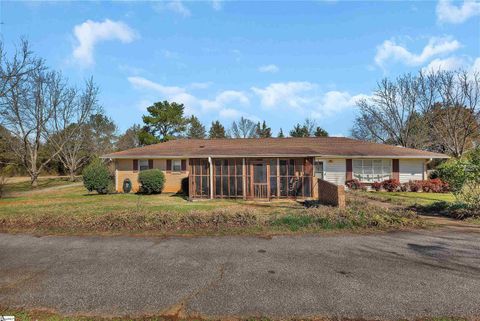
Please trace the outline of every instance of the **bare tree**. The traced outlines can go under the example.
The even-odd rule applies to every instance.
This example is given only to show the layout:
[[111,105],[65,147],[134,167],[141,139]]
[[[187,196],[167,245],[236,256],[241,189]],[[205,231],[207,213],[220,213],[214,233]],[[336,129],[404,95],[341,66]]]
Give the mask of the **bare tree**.
[[[30,176],[32,186],[37,186],[37,178],[46,165],[56,158],[66,144],[78,133],[78,129],[66,130],[73,124],[77,124],[79,128],[88,118],[97,105],[98,88],[94,85],[92,80],[87,81],[85,89],[81,92],[74,88],[68,87],[65,80],[60,73],[48,70],[42,61],[34,58],[29,58],[32,62],[15,76],[7,78],[7,83],[3,88],[8,88],[0,98],[0,122],[10,133],[12,137],[10,148]],[[50,144],[51,150],[47,157],[39,158],[39,151],[47,142]],[[4,62],[5,66],[14,65],[16,62]]]
[[257,137],[257,124],[249,119],[242,117],[241,118],[238,122],[234,121],[230,130],[232,138],[252,138]]
[[357,104],[360,110],[360,114],[357,118],[352,133],[355,138],[368,138],[369,140],[408,147],[417,148],[425,147],[428,140],[428,132],[419,109],[420,90],[421,88],[418,78],[407,74],[397,78],[394,82],[384,79],[377,84],[377,88],[370,99],[362,99]]
[[425,115],[431,130],[431,136],[435,138],[437,144],[442,146],[445,151],[456,157],[462,156],[464,152],[473,147],[480,136],[479,124],[480,118],[480,77],[478,72],[458,71],[453,72],[445,71],[439,71],[426,74],[421,73],[419,78],[422,85],[422,95],[421,104],[422,110]]

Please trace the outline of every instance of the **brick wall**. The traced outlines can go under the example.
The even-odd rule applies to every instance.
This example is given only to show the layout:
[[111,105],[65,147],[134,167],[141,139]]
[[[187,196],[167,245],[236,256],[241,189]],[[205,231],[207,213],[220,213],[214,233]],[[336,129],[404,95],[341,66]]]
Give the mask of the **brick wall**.
[[317,179],[318,193],[318,200],[323,204],[336,206],[342,208],[346,207],[345,191],[345,187],[342,185],[336,185],[321,179]]
[[[154,159],[153,162],[153,168],[162,170],[165,176],[165,184],[163,192],[170,193],[175,193],[181,191],[181,185],[182,179],[188,177],[188,171],[176,172],[166,172],[166,159]],[[128,177],[132,183],[132,192],[137,192],[139,188],[138,177],[138,171],[133,171],[133,159],[122,159],[116,161],[117,178],[118,182],[117,191],[119,192],[123,192],[123,181]]]

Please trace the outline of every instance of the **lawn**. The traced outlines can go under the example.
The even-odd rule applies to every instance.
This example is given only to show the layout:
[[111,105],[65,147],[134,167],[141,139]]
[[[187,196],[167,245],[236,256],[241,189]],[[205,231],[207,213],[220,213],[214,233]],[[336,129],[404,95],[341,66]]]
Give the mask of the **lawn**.
[[5,186],[4,193],[6,194],[38,190],[58,186],[67,185],[73,183],[66,177],[48,177],[46,178],[38,178],[38,185],[36,188],[32,188],[30,181],[31,180],[25,179],[20,180],[16,178],[10,178]]
[[219,235],[234,234],[257,235],[308,232],[314,233],[327,230],[347,229],[351,230],[380,229],[384,230],[424,226],[424,222],[409,210],[389,210],[375,207],[362,202],[352,202],[348,208],[343,210],[326,206],[308,209],[301,203],[293,200],[283,200],[267,202],[258,202],[239,200],[208,200],[191,202],[181,195],[168,194],[146,195],[120,193],[116,194],[101,195],[87,192],[83,186],[77,184],[56,189],[40,190],[30,193],[20,193],[0,199],[0,230],[8,232],[27,232],[53,234],[95,234],[100,233],[115,234],[194,235]]
[[393,204],[409,206],[418,205],[428,206],[436,202],[445,202],[452,203],[456,200],[452,193],[435,193],[413,192],[386,192],[382,191],[378,192],[374,191],[365,192],[361,191],[353,191],[361,196],[364,196],[371,199],[393,203]]

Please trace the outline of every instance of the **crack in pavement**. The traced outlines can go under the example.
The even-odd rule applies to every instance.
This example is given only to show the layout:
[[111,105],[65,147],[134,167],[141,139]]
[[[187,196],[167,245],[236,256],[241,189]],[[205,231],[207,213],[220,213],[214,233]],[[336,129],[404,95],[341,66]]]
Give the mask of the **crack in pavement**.
[[202,318],[200,314],[191,311],[187,313],[187,305],[189,301],[212,288],[215,284],[219,282],[223,279],[225,271],[226,263],[221,263],[219,267],[217,272],[218,276],[214,278],[204,286],[200,288],[192,293],[188,294],[182,298],[179,302],[172,305],[163,311],[161,315],[173,320],[181,320],[193,318]]

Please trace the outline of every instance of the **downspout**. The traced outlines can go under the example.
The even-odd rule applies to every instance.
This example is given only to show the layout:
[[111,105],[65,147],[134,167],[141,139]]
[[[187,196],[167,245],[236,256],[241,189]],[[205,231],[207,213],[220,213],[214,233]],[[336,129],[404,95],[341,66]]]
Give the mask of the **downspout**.
[[208,157],[208,160],[210,169],[209,173],[210,183],[210,199],[213,199],[214,194],[213,193],[213,169],[212,158],[210,157]]

